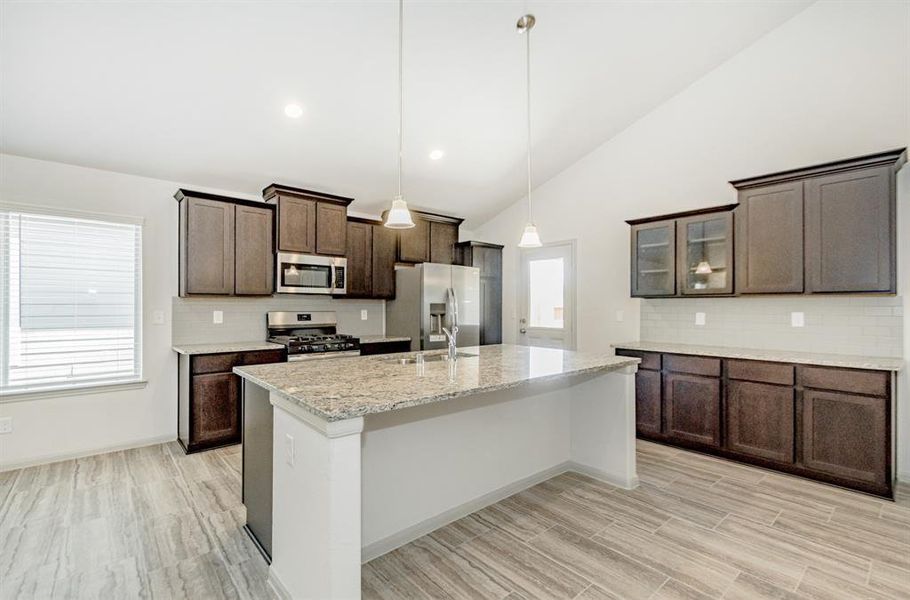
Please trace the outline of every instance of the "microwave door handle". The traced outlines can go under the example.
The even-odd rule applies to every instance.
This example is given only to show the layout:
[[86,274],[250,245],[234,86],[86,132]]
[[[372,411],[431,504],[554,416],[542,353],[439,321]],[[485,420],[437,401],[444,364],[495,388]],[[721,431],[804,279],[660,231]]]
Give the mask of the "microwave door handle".
[[330,293],[334,294],[335,290],[336,280],[336,267],[334,261],[330,266],[330,284],[329,289]]

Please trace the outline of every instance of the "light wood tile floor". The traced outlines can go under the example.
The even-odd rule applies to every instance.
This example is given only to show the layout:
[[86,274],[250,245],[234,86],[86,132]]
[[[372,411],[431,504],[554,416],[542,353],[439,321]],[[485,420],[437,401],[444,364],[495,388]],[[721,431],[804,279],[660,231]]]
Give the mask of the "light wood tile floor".
[[[609,599],[694,600],[706,598],[799,600],[808,599],[910,598],[910,495],[904,491],[897,503],[641,441],[638,451],[641,488],[627,492],[576,474],[563,474],[444,527],[363,566],[363,599]],[[175,442],[0,474],[0,598],[106,598],[268,599],[266,564],[242,530],[245,510],[240,502],[240,446],[186,456]]]

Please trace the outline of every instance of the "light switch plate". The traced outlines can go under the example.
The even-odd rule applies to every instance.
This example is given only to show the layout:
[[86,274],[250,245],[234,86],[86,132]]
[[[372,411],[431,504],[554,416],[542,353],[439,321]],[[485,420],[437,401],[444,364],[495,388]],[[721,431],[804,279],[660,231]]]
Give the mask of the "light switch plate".
[[217,310],[213,312],[213,323],[216,324],[222,324],[223,322],[223,311]]
[[695,325],[700,326],[704,326],[706,323],[706,313],[702,312],[695,312]]
[[152,310],[152,324],[157,325],[163,325],[165,322],[165,315],[163,310]]
[[617,310],[615,314],[616,321],[621,323],[624,319],[624,311],[620,310]]
[[805,327],[805,316],[803,312],[791,312],[791,327]]
[[286,434],[285,441],[285,456],[287,465],[293,467],[295,463],[295,439],[291,434]]
[[0,420],[0,434],[8,434],[13,432],[12,417],[2,417]]
[[368,310],[366,309],[361,309],[360,314],[360,316],[361,320],[368,320]]

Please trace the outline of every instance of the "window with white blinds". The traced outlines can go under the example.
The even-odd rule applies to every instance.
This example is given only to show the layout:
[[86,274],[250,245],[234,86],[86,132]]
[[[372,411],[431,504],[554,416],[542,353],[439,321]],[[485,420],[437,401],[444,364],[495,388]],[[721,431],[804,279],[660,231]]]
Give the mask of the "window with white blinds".
[[2,328],[0,357],[0,396],[25,392],[137,381],[141,378],[141,224],[22,212],[0,209],[0,324]]

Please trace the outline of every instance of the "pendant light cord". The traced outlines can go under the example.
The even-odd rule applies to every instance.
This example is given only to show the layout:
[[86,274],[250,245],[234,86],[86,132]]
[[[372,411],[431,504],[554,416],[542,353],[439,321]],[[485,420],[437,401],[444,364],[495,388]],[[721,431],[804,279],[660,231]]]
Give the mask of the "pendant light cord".
[[531,71],[530,48],[531,27],[529,26],[525,32],[526,38],[526,78],[527,134],[527,169],[528,199],[528,222],[533,223],[532,215],[531,194],[532,189],[531,174],[531,90]]
[[398,147],[398,198],[402,198],[402,170],[403,126],[403,0],[399,0],[399,13],[398,66],[399,108]]

